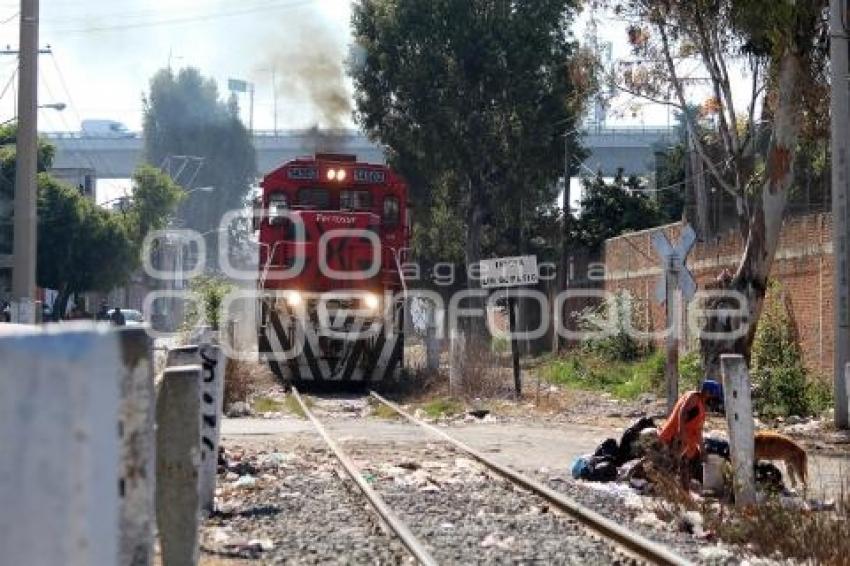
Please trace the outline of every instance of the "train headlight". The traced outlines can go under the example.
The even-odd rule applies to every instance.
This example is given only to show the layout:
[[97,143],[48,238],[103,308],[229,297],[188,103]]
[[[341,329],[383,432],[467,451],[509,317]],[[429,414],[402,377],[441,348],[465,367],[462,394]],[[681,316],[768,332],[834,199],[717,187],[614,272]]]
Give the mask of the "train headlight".
[[301,294],[297,291],[292,291],[285,294],[285,299],[287,306],[294,309],[299,307],[302,303],[302,298]]
[[347,175],[345,169],[341,169],[337,171],[337,180],[341,182],[345,180],[346,176]]
[[337,171],[332,169],[331,169],[327,171],[327,176],[328,180],[332,181],[336,179],[337,177]]
[[380,305],[380,301],[378,296],[372,293],[369,293],[364,296],[363,301],[364,306],[369,310],[373,311],[377,311]]

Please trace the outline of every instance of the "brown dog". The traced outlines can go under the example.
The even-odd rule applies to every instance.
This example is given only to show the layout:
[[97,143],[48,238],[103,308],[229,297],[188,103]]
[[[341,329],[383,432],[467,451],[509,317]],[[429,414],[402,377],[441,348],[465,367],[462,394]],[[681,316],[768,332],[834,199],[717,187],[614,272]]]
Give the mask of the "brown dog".
[[755,436],[755,444],[754,457],[756,461],[763,460],[784,461],[787,473],[793,486],[797,486],[797,478],[801,478],[803,485],[807,484],[807,455],[805,449],[789,437],[773,431],[756,431]]

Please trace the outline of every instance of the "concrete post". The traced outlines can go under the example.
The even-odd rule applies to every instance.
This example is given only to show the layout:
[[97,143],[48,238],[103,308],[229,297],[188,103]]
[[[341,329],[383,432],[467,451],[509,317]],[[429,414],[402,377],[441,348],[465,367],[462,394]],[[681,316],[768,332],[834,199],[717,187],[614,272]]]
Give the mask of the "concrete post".
[[89,324],[69,324],[43,331],[13,327],[0,330],[0,495],[4,511],[0,515],[0,563],[12,565],[55,566],[119,565],[119,441],[117,429],[122,368],[117,334],[94,328]]
[[436,339],[437,331],[437,323],[436,306],[430,303],[426,303],[429,305],[428,318],[426,329],[425,343],[426,347],[426,366],[428,371],[435,372],[439,370],[440,348],[440,342]]
[[199,400],[201,412],[200,457],[200,473],[199,488],[201,510],[212,512],[214,505],[214,496],[217,473],[218,450],[220,438],[220,430],[223,408],[225,361],[221,347],[208,345],[198,346],[184,346],[169,350],[167,361],[168,366],[189,365],[200,364],[203,370]]
[[223,409],[225,357],[220,346],[202,345],[199,351],[203,371],[201,387],[201,471],[199,488],[201,506],[203,510],[211,513],[214,509],[214,497],[217,475],[218,453],[220,442],[220,431]]
[[120,518],[121,535],[120,540],[120,564],[130,566],[148,566],[152,565],[155,522],[155,437],[154,414],[155,400],[152,341],[145,328],[123,328],[118,332],[121,344],[123,364],[119,429],[121,439],[121,476],[119,491],[121,497]]
[[848,410],[848,390],[841,374],[846,363],[850,362],[850,87],[847,80],[850,73],[850,45],[847,40],[850,29],[850,15],[846,0],[830,0],[830,11],[831,129],[831,182],[833,225],[833,251],[835,258],[834,298],[833,307],[835,319],[834,336],[834,376],[835,424],[838,429],[847,429],[850,425],[850,414]]
[[755,503],[754,457],[754,422],[752,408],[750,382],[746,363],[742,355],[735,354],[725,354],[720,357],[725,399],[726,414],[729,430],[730,447],[733,469],[735,501],[737,506],[747,506]]
[[462,376],[464,361],[465,339],[464,333],[458,329],[453,329],[450,333],[450,350],[449,387],[451,395],[457,393],[462,380]]
[[156,438],[156,511],[163,566],[191,566],[197,564],[199,556],[198,528],[199,516],[198,476],[199,468],[200,408],[198,403],[202,371],[199,365],[171,367],[165,370],[157,397],[156,416],[157,425]]

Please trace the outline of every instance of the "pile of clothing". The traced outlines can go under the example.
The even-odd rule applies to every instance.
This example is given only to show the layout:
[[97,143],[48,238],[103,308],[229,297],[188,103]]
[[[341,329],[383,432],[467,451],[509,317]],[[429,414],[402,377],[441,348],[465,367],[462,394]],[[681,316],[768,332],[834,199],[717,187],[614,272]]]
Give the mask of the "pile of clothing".
[[593,454],[579,457],[574,462],[572,468],[572,476],[576,479],[599,482],[609,482],[617,480],[620,475],[620,467],[626,467],[625,472],[631,472],[633,467],[626,464],[639,460],[645,453],[647,446],[657,442],[657,430],[656,425],[652,418],[642,417],[627,428],[623,434],[619,443],[613,438],[608,438],[598,446]]

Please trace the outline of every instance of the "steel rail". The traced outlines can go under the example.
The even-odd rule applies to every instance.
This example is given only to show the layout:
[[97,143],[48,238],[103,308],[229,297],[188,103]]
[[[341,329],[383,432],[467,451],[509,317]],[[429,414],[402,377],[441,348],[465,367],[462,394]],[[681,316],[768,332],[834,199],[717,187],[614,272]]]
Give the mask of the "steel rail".
[[323,426],[307,407],[296,388],[292,387],[292,393],[303,411],[352,479],[357,485],[375,510],[398,537],[411,554],[424,566],[437,566],[437,562],[423,544],[410,530],[407,526],[389,507],[376,491],[372,489],[360,474],[358,469],[345,453],[329,435]]
[[372,390],[371,396],[392,409],[411,422],[427,430],[458,448],[503,477],[538,495],[559,509],[565,512],[608,539],[627,549],[634,554],[655,564],[674,566],[685,566],[693,563],[642,536],[632,532],[532,478],[506,467],[491,460],[476,450],[450,436],[439,429],[416,418]]

